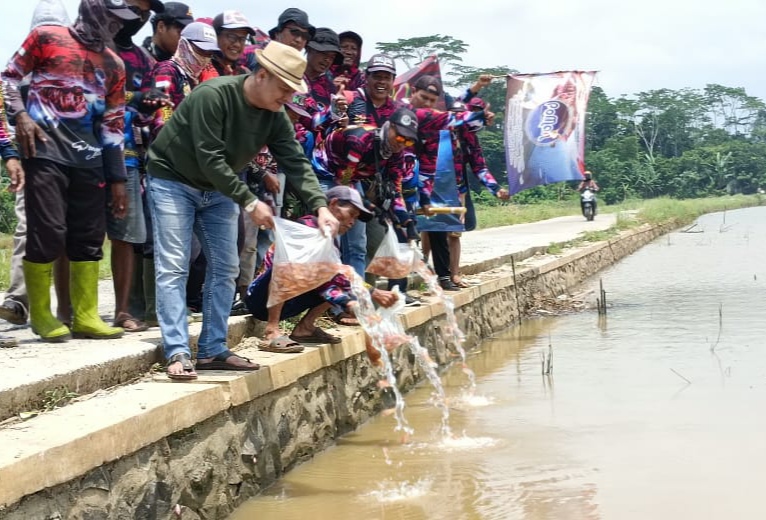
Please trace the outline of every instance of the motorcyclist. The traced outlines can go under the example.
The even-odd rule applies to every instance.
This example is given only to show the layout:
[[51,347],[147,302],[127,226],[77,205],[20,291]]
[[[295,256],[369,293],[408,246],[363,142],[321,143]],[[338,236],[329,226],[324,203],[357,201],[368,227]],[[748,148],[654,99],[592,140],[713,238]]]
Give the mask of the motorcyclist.
[[[585,190],[589,190],[595,193],[600,190],[597,184],[593,179],[591,172],[586,170],[584,173],[584,177],[578,186],[577,190],[581,195]],[[597,203],[595,197],[593,199],[593,211],[595,215],[597,208]],[[583,208],[583,203],[581,198],[581,211]]]

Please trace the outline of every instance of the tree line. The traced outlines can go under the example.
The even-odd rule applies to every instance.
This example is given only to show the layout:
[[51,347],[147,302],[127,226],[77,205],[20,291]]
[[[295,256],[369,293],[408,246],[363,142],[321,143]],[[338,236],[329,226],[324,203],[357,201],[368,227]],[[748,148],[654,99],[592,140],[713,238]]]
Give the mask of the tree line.
[[[661,196],[690,198],[739,193],[752,194],[766,187],[766,104],[759,98],[748,95],[744,88],[710,84],[701,89],[659,89],[611,98],[598,86],[592,89],[586,117],[586,167],[591,170],[601,189],[600,196],[605,203],[614,203],[631,198],[651,198]],[[483,68],[465,65],[462,60],[469,46],[461,40],[437,34],[376,44],[377,49],[392,55],[409,68],[431,54],[438,54],[443,70],[445,85],[457,89],[465,89],[481,74],[504,75],[518,71],[506,66]],[[502,134],[506,86],[504,79],[498,79],[480,93],[497,115],[495,125],[479,133],[489,168],[504,183],[506,168]],[[563,198],[570,193],[563,185],[551,185],[524,191],[514,196],[514,201],[522,203]],[[480,197],[479,201],[494,202],[490,197]]]

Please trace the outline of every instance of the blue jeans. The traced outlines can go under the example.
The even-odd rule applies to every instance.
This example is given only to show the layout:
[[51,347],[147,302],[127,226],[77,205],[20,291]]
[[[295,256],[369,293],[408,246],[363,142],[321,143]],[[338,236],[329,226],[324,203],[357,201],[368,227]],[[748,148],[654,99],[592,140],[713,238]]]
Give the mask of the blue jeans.
[[226,350],[228,319],[235,290],[235,280],[239,273],[239,260],[237,252],[237,225],[239,208],[231,199],[220,193],[196,190],[182,183],[151,177],[148,177],[148,191],[154,231],[154,255],[156,276],[157,312],[166,359],[180,353],[190,353],[186,301],[186,291],[193,234],[197,235],[208,263],[203,293],[203,321],[199,344],[198,358],[212,358]]

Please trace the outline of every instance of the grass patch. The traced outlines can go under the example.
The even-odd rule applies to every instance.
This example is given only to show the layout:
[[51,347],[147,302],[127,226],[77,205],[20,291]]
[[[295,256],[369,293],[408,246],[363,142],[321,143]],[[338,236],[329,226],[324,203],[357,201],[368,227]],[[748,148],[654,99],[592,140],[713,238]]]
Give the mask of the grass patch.
[[[680,200],[668,198],[661,198],[646,200],[630,200],[614,205],[599,204],[599,213],[618,213],[616,223],[613,227],[603,231],[586,232],[578,239],[564,243],[552,244],[548,247],[548,254],[560,254],[565,247],[572,247],[587,242],[595,242],[605,240],[620,232],[646,223],[668,225],[672,227],[680,227],[693,221],[704,214],[761,205],[766,203],[764,196],[756,194],[727,196],[709,198]],[[488,206],[476,205],[476,212],[479,229],[534,222],[562,216],[580,215],[579,199],[533,204],[509,204]],[[9,284],[10,262],[12,251],[12,236],[0,234],[0,290],[6,290]],[[99,279],[111,279],[111,244],[107,239],[103,249],[104,256],[99,267]]]
[[622,231],[636,227],[643,224],[666,225],[672,228],[677,228],[692,223],[700,216],[705,214],[763,205],[766,201],[762,195],[740,195],[711,198],[679,200],[668,198],[661,198],[642,201],[632,201],[622,204],[608,207],[606,213],[620,211],[617,217],[615,225],[605,230],[584,232],[576,239],[570,241],[550,244],[547,249],[547,253],[555,255],[562,253],[564,249],[580,246],[586,243],[592,243],[607,240],[617,235]]

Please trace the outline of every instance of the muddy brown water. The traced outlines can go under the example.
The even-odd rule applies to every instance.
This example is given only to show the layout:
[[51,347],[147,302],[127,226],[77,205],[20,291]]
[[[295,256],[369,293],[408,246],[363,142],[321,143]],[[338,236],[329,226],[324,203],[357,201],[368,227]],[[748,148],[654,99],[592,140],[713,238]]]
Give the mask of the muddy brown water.
[[[595,311],[531,321],[486,341],[470,354],[469,363],[478,378],[474,396],[465,396],[467,378],[457,367],[442,375],[451,401],[450,425],[456,438],[444,439],[438,435],[439,413],[429,401],[432,392],[426,384],[407,395],[406,416],[416,432],[404,444],[391,416],[380,416],[338,441],[337,445],[297,468],[232,515],[231,519],[402,519],[766,519],[766,208],[755,208],[701,217],[694,233],[673,233],[661,238],[601,274],[610,304],[606,320],[599,320]],[[541,359],[551,343],[553,352],[553,375],[541,375]],[[598,278],[585,287],[596,289]]]

